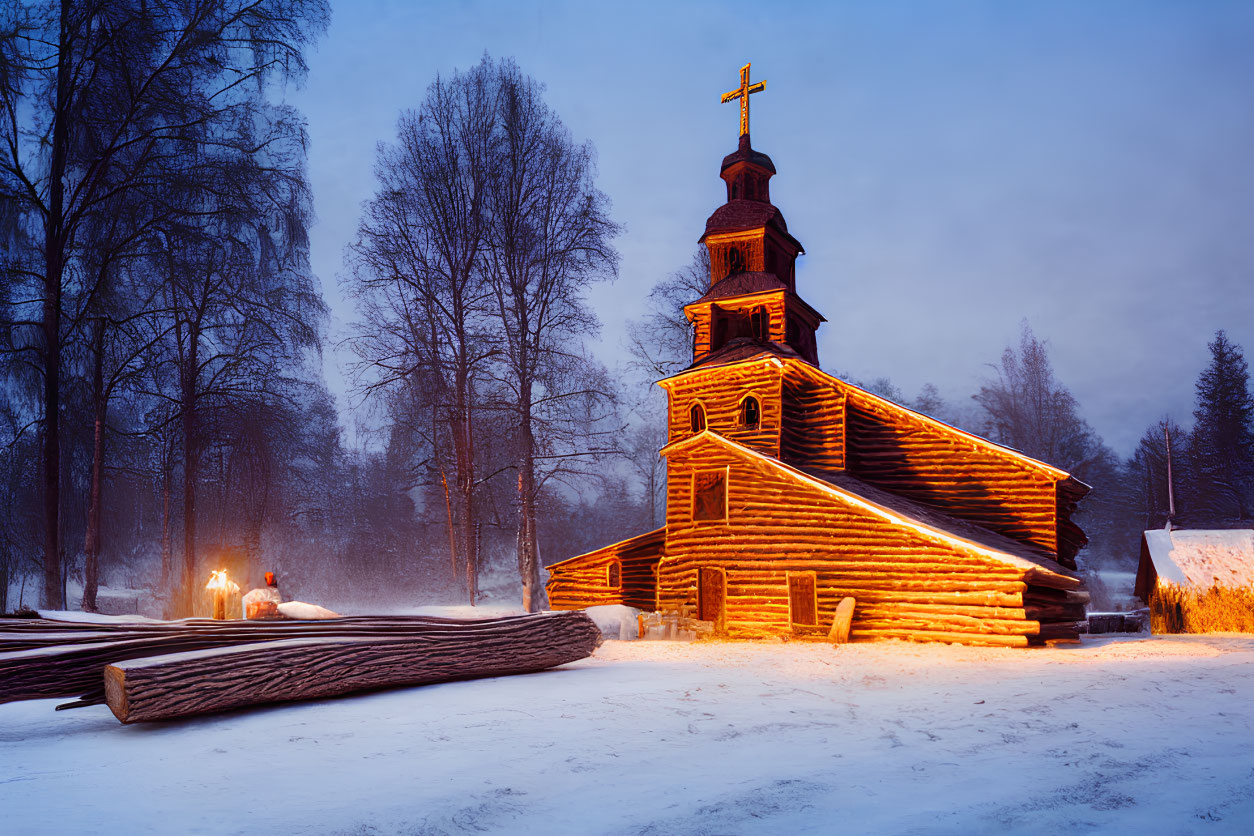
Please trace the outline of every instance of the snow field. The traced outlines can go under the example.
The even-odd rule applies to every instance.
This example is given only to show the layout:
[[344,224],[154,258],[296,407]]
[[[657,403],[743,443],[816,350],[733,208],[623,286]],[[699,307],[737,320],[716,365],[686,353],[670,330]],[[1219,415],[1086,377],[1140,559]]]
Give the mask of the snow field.
[[104,706],[53,714],[54,700],[0,705],[0,804],[7,833],[537,833],[682,834],[877,833],[1254,833],[1254,637],[1213,635],[1144,639],[1091,638],[1078,647],[1028,650],[956,647],[889,642],[832,646],[820,643],[607,642],[589,659],[542,674],[421,687],[327,701],[271,707],[165,724],[121,726]]

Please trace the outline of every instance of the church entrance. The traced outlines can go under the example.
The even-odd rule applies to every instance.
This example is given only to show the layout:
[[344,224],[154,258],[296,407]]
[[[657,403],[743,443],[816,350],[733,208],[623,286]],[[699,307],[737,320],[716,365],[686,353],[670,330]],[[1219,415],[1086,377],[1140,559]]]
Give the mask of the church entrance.
[[722,569],[706,567],[701,567],[698,571],[698,619],[715,622],[715,629],[722,629],[723,625],[724,608],[726,585],[725,573]]

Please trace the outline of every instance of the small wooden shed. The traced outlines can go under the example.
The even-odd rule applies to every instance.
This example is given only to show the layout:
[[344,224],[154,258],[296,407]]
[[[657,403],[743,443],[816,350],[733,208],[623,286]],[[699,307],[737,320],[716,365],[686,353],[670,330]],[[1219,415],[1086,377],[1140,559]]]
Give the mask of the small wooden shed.
[[1145,531],[1142,536],[1139,561],[1134,593],[1148,603],[1152,591],[1161,583],[1201,590],[1217,587],[1254,587],[1254,529],[1217,530],[1164,529]]

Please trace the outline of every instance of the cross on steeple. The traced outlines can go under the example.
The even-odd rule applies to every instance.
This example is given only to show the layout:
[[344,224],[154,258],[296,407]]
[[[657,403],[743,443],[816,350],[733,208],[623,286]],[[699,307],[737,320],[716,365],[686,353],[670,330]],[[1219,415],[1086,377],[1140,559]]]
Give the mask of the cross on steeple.
[[751,84],[749,80],[751,64],[747,63],[740,69],[740,87],[722,95],[720,103],[726,103],[738,98],[740,99],[740,134],[743,138],[749,134],[749,95],[764,90],[766,81],[762,81]]

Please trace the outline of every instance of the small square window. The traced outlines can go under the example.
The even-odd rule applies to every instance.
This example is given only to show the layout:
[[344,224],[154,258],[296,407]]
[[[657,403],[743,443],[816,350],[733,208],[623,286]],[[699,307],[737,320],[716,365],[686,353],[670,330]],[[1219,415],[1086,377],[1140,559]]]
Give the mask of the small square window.
[[693,520],[698,521],[723,521],[727,519],[727,469],[712,471],[701,471],[693,474]]

